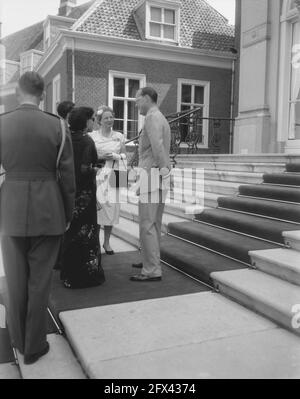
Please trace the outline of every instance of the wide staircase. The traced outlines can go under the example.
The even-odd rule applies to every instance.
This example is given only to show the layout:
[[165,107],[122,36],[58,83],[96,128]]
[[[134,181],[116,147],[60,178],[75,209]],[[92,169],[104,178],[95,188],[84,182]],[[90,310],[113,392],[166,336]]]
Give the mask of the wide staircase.
[[[300,328],[295,328],[296,309],[300,301],[300,156],[278,155],[179,155],[173,172],[174,186],[167,201],[163,224],[163,236],[161,242],[161,259],[164,263],[192,276],[226,296],[274,321],[295,333],[300,334]],[[137,204],[133,202],[121,205],[121,223],[114,228],[115,235],[139,247],[138,220]],[[203,169],[202,179],[195,187],[203,187],[203,193],[198,194],[191,189],[193,182],[185,178],[183,188],[185,202],[174,201],[174,194],[178,188],[182,190],[182,169]]]

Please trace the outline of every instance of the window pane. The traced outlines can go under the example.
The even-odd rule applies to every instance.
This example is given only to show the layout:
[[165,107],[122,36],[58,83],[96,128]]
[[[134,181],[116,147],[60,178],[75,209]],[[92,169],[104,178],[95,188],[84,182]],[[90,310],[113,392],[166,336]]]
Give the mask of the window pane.
[[175,24],[175,11],[173,10],[165,9],[164,16],[164,22],[166,23]]
[[195,98],[194,103],[199,104],[203,104],[204,102],[204,87],[202,86],[195,86]]
[[124,129],[124,121],[122,120],[115,120],[114,125],[114,129],[118,131],[123,133]]
[[138,122],[136,121],[128,121],[127,124],[127,139],[130,139],[138,135]]
[[135,98],[136,94],[139,89],[140,82],[138,81],[140,80],[137,80],[129,79],[129,98]]
[[120,100],[114,100],[113,103],[113,109],[115,114],[115,118],[118,119],[123,119],[124,117],[124,101]]
[[125,97],[125,79],[121,78],[114,78],[114,96],[121,97]]
[[151,7],[151,21],[161,22],[162,20],[162,9],[154,7]]
[[166,39],[176,40],[175,39],[175,28],[172,26],[170,26],[164,25],[163,30],[164,28],[164,33],[163,37]]
[[161,26],[158,24],[150,23],[150,36],[155,37],[161,37]]
[[138,111],[134,101],[128,101],[128,119],[133,120],[138,120]]
[[182,88],[182,102],[187,103],[191,103],[191,87],[192,89],[191,85],[184,85],[183,83]]

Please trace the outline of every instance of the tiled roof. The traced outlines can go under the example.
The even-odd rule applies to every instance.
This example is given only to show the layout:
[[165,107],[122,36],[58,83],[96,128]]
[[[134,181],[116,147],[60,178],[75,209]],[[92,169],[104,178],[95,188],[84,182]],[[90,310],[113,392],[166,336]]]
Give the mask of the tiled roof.
[[21,53],[26,51],[32,49],[42,50],[43,42],[43,21],[14,33],[2,39],[2,43],[6,48],[6,59],[19,62]]
[[73,9],[68,16],[69,18],[78,19],[83,15],[94,2],[96,0],[90,0],[92,1],[88,1],[88,2],[81,5],[73,8]]
[[[43,21],[35,24],[7,36],[1,40],[1,43],[5,45],[6,49],[6,59],[19,62],[21,53],[31,49],[34,49],[42,51],[43,49]],[[72,10],[68,16],[69,18],[78,19],[81,17],[94,2],[96,0],[88,1],[88,2],[76,7]]]
[[[180,46],[209,50],[222,51],[228,51],[230,47],[234,47],[234,27],[228,24],[227,20],[204,0],[181,0],[181,15]],[[138,40],[142,40],[136,25],[133,15],[133,10],[140,0],[103,0],[87,18],[83,20],[76,30],[84,32],[120,38]]]

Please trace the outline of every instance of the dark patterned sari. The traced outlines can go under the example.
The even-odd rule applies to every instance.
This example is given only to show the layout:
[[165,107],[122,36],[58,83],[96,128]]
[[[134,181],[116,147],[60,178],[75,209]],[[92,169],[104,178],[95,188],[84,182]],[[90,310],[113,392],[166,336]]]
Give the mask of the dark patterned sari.
[[99,239],[99,227],[97,224],[96,189],[95,172],[91,167],[97,163],[97,154],[94,142],[88,135],[85,135],[81,132],[72,132],[72,137],[74,156],[76,183],[76,197],[73,218],[70,228],[65,234],[63,250],[63,258],[61,274],[61,278],[66,288],[82,288],[96,286],[102,284],[105,280],[104,273],[101,264],[101,255]]

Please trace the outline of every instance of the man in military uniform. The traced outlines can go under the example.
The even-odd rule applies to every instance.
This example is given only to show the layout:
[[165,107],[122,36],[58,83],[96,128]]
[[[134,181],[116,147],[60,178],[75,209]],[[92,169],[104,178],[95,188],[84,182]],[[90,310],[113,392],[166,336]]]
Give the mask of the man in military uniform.
[[32,364],[49,351],[49,345],[46,340],[47,328],[47,307],[51,284],[52,271],[56,262],[63,234],[68,227],[72,217],[75,198],[75,183],[72,144],[68,134],[58,167],[60,178],[57,182],[56,163],[62,139],[62,131],[60,119],[54,115],[43,112],[38,107],[44,91],[44,80],[35,72],[27,72],[18,80],[17,95],[19,106],[15,111],[0,115],[0,164],[6,172],[5,180],[0,189],[0,228],[3,259],[8,291],[7,305],[8,323],[13,346],[24,355],[24,364]]

